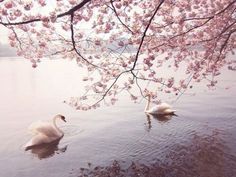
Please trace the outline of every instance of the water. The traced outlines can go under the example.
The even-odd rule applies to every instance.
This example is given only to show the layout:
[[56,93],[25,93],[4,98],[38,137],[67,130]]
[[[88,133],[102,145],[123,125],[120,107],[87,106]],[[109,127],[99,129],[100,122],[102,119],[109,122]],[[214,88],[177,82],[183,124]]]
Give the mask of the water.
[[[124,96],[114,107],[104,107],[86,112],[77,111],[62,102],[63,100],[81,93],[82,86],[80,82],[82,72],[73,61],[58,60],[44,61],[35,69],[31,68],[29,61],[18,59],[2,59],[0,61],[0,114],[0,139],[1,143],[0,150],[0,177],[7,177],[38,177],[45,176],[49,177],[100,176],[166,176],[170,176],[229,177],[236,176],[236,149],[236,115],[236,82],[235,73],[228,71],[219,78],[219,86],[213,91],[201,86],[195,87],[173,104],[179,116],[174,116],[167,119],[159,119],[146,116],[143,112],[145,101],[135,105]],[[65,136],[56,144],[28,151],[24,151],[22,147],[31,137],[27,130],[29,124],[38,120],[49,120],[57,113],[65,115],[67,123],[59,122],[59,127],[65,132]]]

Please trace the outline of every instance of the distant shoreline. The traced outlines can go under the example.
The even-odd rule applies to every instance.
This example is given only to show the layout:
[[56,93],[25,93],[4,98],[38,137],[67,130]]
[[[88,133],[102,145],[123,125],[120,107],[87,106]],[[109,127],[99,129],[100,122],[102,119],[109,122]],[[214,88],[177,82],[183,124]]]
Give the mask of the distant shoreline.
[[0,60],[3,59],[23,59],[23,57],[19,56],[0,56]]

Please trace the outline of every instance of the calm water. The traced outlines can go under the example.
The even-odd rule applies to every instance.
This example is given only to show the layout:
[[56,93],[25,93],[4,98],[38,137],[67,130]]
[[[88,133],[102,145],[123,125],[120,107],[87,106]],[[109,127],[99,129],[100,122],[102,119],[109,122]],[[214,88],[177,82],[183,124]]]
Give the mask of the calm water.
[[[62,102],[67,98],[80,94],[81,85],[80,80],[82,71],[74,62],[61,60],[45,61],[40,64],[38,68],[32,69],[28,61],[17,59],[0,59],[0,114],[0,139],[1,143],[0,150],[0,177],[40,177],[45,176],[50,177],[101,176],[146,176],[152,176],[181,177],[185,176],[208,177],[231,177],[236,176],[236,105],[236,81],[235,72],[228,71],[220,77],[218,87],[213,91],[201,86],[195,87],[173,104],[179,115],[162,120],[151,117],[146,117],[143,112],[145,101],[135,105],[124,96],[119,103],[112,107],[105,107],[87,112],[76,111]],[[58,145],[43,147],[26,152],[22,147],[31,137],[27,130],[30,123],[39,120],[49,120],[58,112],[66,116],[68,123],[59,123],[60,128],[66,133]],[[165,101],[174,101],[167,97]]]

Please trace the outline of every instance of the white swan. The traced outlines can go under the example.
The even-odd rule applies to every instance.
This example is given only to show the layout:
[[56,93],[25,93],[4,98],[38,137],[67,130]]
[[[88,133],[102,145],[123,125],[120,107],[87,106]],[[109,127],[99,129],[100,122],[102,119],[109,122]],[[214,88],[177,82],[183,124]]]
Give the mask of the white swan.
[[148,101],[145,108],[145,113],[153,115],[167,115],[174,114],[176,110],[172,110],[170,105],[166,103],[161,103],[151,108],[149,108],[151,99],[151,95],[148,95]]
[[57,140],[61,139],[64,135],[63,131],[58,128],[56,124],[56,120],[59,119],[64,120],[62,121],[66,122],[65,118],[63,115],[57,114],[53,119],[52,123],[48,122],[39,121],[31,124],[29,127],[29,129],[32,133],[34,135],[31,140],[27,142],[25,146],[24,146],[26,150],[29,149],[34,146],[42,144],[50,143]]

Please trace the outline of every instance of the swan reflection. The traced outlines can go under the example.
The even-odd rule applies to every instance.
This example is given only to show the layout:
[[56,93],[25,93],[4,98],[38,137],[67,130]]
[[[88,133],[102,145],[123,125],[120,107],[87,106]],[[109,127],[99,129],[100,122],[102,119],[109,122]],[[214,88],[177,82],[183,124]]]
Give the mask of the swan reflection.
[[158,121],[160,123],[165,123],[171,120],[173,116],[177,116],[176,114],[160,115],[156,115],[146,114],[147,120],[147,125],[146,123],[147,127],[147,131],[150,131],[152,127],[152,119],[154,119]]
[[55,155],[55,154],[59,154],[63,153],[67,150],[67,146],[69,145],[66,145],[62,147],[58,147],[58,145],[60,141],[60,139],[51,143],[43,144],[35,146],[33,146],[29,148],[25,149],[25,151],[29,151],[35,156],[40,159],[40,160],[45,158],[49,158]]
[[160,122],[164,123],[169,121],[169,119],[170,121],[173,116],[178,116],[175,114],[170,114],[168,115],[152,115],[152,117]]

